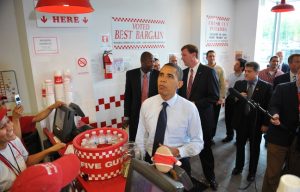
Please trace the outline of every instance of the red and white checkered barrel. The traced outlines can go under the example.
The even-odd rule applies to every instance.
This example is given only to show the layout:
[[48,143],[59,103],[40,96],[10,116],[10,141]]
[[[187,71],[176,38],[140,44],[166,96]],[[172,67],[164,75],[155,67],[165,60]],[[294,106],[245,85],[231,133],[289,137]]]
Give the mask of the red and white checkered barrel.
[[[128,138],[128,134],[124,130],[115,128],[95,128],[97,129],[88,130],[82,133],[75,137],[73,141],[73,145],[75,150],[75,154],[77,155],[81,162],[80,175],[84,177],[89,180],[104,180],[112,178],[117,176],[121,174],[121,169],[123,161],[124,149],[124,144],[127,143]],[[116,131],[122,135],[123,140],[115,144],[109,146],[97,148],[85,148],[81,147],[81,143],[87,133],[91,135],[91,131],[96,131],[98,137],[100,130],[103,130],[105,135],[109,129],[112,132]]]

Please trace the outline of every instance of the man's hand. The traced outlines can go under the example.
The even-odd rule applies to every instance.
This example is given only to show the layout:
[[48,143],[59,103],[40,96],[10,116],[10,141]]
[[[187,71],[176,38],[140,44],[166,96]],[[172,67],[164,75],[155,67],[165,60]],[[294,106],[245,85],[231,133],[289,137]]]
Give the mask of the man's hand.
[[[180,156],[178,148],[174,147],[173,147],[168,146],[164,145],[169,148],[174,157],[179,157]],[[162,146],[160,143],[159,146]]]
[[21,105],[17,105],[13,110],[12,114],[12,118],[15,119],[19,119],[21,117],[24,110],[23,106]]
[[247,93],[245,92],[241,92],[240,94],[245,97],[247,97]]
[[274,125],[280,125],[281,124],[279,118],[279,114],[274,114],[270,120],[270,122]]
[[122,125],[122,129],[126,129],[129,125],[129,119],[127,120],[123,120]]
[[218,100],[216,104],[216,105],[220,105],[224,106],[225,100],[222,98]]
[[262,125],[261,127],[261,131],[264,133],[266,133],[268,129],[268,126]]

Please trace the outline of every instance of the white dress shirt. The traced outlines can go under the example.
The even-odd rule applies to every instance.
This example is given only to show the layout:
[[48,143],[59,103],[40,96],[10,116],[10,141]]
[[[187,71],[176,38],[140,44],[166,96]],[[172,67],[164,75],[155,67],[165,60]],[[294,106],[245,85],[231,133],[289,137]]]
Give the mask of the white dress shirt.
[[[177,147],[179,151],[180,157],[187,157],[194,156],[200,153],[203,148],[203,137],[201,124],[199,114],[197,109],[195,105],[191,102],[187,100],[176,94],[170,100],[166,101],[168,105],[166,109],[167,113],[167,123],[164,140],[163,144],[172,147]],[[146,151],[151,155],[153,146],[157,123],[159,114],[162,108],[162,104],[164,101],[159,94],[144,101],[141,108],[139,121],[137,133],[135,141],[141,150],[144,155]]]
[[190,77],[191,69],[193,69],[193,79],[192,83],[194,81],[198,68],[200,64],[199,62],[198,64],[193,67],[194,68],[189,68],[188,78],[187,81],[187,86],[188,88],[188,84]]

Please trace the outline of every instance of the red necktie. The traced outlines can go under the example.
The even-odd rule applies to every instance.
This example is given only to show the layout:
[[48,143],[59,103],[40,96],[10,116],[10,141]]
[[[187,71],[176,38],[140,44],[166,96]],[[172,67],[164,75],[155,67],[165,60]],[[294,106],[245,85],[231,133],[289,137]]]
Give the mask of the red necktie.
[[193,69],[190,69],[190,75],[187,88],[187,99],[189,99],[192,87],[193,81]]
[[144,74],[143,76],[143,80],[142,91],[141,102],[144,103],[142,102],[148,98],[148,81],[147,74]]

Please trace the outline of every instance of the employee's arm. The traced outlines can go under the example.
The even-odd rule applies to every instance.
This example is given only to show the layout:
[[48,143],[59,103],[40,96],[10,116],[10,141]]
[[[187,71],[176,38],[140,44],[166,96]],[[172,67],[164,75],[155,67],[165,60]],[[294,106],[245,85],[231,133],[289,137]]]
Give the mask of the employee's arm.
[[64,104],[64,103],[60,101],[56,101],[55,103],[49,106],[42,111],[40,112],[36,115],[35,116],[32,120],[33,123],[42,121],[44,119],[48,117],[48,116],[52,111],[52,110],[57,108]]
[[16,136],[21,139],[22,138],[22,134],[21,130],[20,121],[19,119],[21,118],[23,111],[24,110],[22,105],[17,105],[13,110],[12,114],[13,130]]
[[61,148],[65,147],[66,144],[62,143],[58,143],[54,145],[53,146],[42,151],[38,153],[28,156],[28,158],[26,162],[27,166],[33,165],[38,163],[42,161],[46,156],[61,149]]

